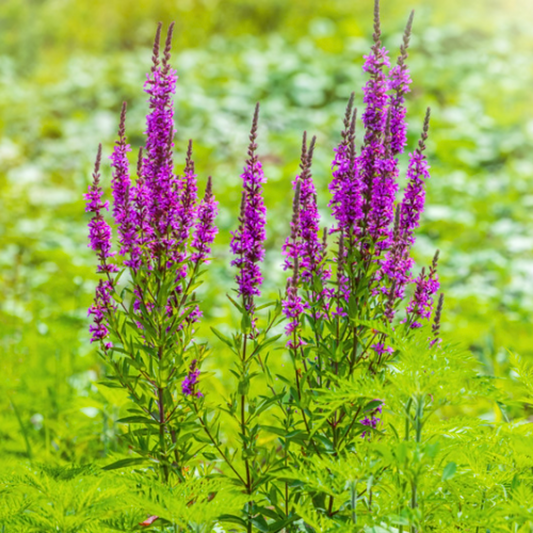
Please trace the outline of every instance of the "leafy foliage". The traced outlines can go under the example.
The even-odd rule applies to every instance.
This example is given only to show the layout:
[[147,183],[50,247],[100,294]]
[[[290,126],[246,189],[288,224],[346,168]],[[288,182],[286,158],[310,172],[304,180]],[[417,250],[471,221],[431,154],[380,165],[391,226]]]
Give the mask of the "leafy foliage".
[[[416,132],[422,125],[415,119],[429,103],[433,109],[432,136],[428,145],[433,177],[416,258],[426,264],[436,245],[441,249],[441,277],[448,307],[441,327],[466,349],[447,346],[445,356],[426,349],[426,337],[394,340],[399,348],[385,383],[363,376],[337,383],[337,390],[313,398],[317,409],[334,408],[346,400],[368,404],[374,398],[386,398],[382,424],[369,437],[357,440],[360,453],[348,458],[301,459],[283,479],[303,494],[295,504],[295,528],[353,530],[353,507],[359,526],[367,531],[454,530],[531,531],[531,435],[528,429],[531,400],[529,261],[531,253],[530,174],[530,72],[526,62],[532,46],[523,4],[490,10],[485,2],[435,4],[418,10],[410,62],[417,91],[410,96],[409,120]],[[238,515],[245,502],[229,488],[213,488],[222,498],[206,502],[212,490],[199,485],[201,512],[184,506],[191,484],[175,499],[176,487],[162,488],[143,474],[122,474],[93,467],[74,470],[72,464],[94,463],[104,467],[120,460],[127,471],[135,467],[118,420],[131,416],[132,403],[122,391],[98,383],[107,372],[87,343],[85,314],[94,288],[93,261],[86,250],[80,193],[88,183],[90,149],[104,135],[108,149],[114,137],[115,121],[122,99],[130,102],[129,122],[135,129],[131,143],[139,146],[146,105],[137,96],[149,54],[145,50],[157,18],[175,19],[174,3],[160,1],[155,9],[140,2],[126,15],[113,2],[95,3],[90,18],[81,3],[33,2],[7,0],[2,9],[0,100],[0,197],[0,342],[2,356],[0,448],[3,454],[0,523],[5,531],[76,531],[163,529],[179,515],[187,516],[188,523],[176,521],[176,527],[211,530],[215,516]],[[216,429],[224,451],[241,461],[232,446],[239,429],[225,412],[215,425],[209,414],[236,384],[214,367],[229,367],[236,359],[229,321],[239,321],[218,287],[231,284],[225,249],[236,217],[233,206],[238,203],[237,171],[243,151],[247,116],[255,100],[262,100],[263,159],[270,182],[264,188],[272,219],[266,248],[271,281],[264,288],[270,299],[281,279],[279,250],[289,222],[289,176],[295,172],[300,130],[313,127],[317,133],[316,168],[328,166],[330,141],[347,94],[360,83],[360,56],[368,49],[369,5],[323,2],[310,12],[311,2],[267,2],[264,6],[234,1],[211,17],[216,3],[192,2],[179,19],[189,30],[178,33],[186,46],[203,46],[179,53],[178,138],[198,137],[199,175],[212,174],[221,210],[221,233],[212,272],[217,283],[198,289],[202,299],[210,301],[205,318],[221,335],[213,345],[211,373],[204,378],[212,396],[205,417]],[[257,465],[276,438],[277,419],[263,413],[259,433]],[[397,43],[405,15],[403,2],[388,2],[392,19],[384,38]],[[267,365],[274,381],[290,362],[272,350]],[[195,458],[209,474],[229,468],[211,457]],[[253,392],[260,398],[268,389],[268,379],[255,375]],[[279,494],[263,489],[265,509],[279,505]],[[326,174],[316,171],[319,196],[326,197]],[[332,494],[336,503],[331,517],[323,503]],[[160,518],[149,527],[137,525],[156,513]],[[239,529],[243,524],[237,520],[218,528]],[[418,508],[410,505],[416,479]],[[121,27],[121,31],[100,31],[103,24]],[[421,422],[421,442],[412,441]],[[71,478],[60,478],[67,463]],[[522,355],[510,357],[504,346]]]

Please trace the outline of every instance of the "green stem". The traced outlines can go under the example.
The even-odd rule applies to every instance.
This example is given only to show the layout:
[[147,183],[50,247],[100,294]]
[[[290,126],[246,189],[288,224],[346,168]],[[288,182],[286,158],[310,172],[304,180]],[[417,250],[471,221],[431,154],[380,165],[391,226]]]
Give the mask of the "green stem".
[[164,405],[164,389],[161,387],[157,387],[158,402],[159,414],[159,435],[160,455],[160,459],[162,467],[163,481],[167,484],[169,474],[167,460],[168,462],[166,443],[165,435],[166,431],[166,425]]
[[357,516],[356,512],[357,496],[356,492],[357,481],[356,481],[352,484],[351,491],[351,497],[352,517],[352,521],[354,525],[354,527],[357,523]]
[[196,405],[194,405],[194,409],[200,423],[204,431],[222,458],[229,467],[234,473],[242,484],[247,485],[244,479],[235,468],[227,456],[223,451],[220,446],[214,438],[207,425],[200,415]]

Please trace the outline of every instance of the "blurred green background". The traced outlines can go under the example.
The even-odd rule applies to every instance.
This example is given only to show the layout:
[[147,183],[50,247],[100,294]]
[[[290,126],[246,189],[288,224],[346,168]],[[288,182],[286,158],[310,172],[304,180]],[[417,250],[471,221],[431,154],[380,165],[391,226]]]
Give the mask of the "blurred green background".
[[[332,150],[338,141],[344,105],[353,89],[361,106],[362,57],[370,47],[373,2],[340,0],[151,0],[0,0],[0,449],[9,454],[78,461],[107,454],[117,443],[115,421],[123,398],[95,384],[104,370],[88,340],[86,311],[91,302],[95,283],[95,259],[86,246],[86,218],[83,200],[98,142],[103,142],[106,157],[111,154],[122,100],[129,102],[128,137],[134,147],[141,146],[147,103],[141,87],[150,64],[152,41],[158,21],[176,21],[173,63],[180,77],[176,99],[176,169],[182,170],[187,139],[194,138],[196,162],[201,188],[211,173],[221,209],[215,255],[204,296],[206,317],[200,335],[229,318],[224,295],[233,287],[227,244],[238,213],[239,183],[253,105],[261,101],[260,152],[269,181],[265,188],[269,213],[266,293],[274,293],[283,283],[279,252],[290,222],[290,183],[297,169],[302,130],[318,135],[315,167],[320,206],[327,223],[328,182]],[[417,10],[409,60],[413,82],[408,104],[409,150],[415,147],[426,106],[433,108],[429,149],[432,177],[427,189],[427,206],[415,251],[420,267],[429,261],[436,247],[441,250],[440,274],[446,298],[443,328],[475,352],[488,375],[505,376],[508,372],[508,349],[533,358],[530,333],[533,302],[533,10],[530,0],[382,0],[382,35],[394,59],[410,9]],[[110,168],[104,165],[104,182],[109,186]]]

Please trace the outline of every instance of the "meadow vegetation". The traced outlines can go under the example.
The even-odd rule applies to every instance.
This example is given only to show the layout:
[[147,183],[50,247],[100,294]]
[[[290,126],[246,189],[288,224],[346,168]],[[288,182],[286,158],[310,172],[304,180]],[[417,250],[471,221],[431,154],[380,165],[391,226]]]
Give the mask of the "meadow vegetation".
[[[226,460],[199,440],[197,456],[168,476],[160,471],[166,460],[142,461],[127,431],[136,431],[129,394],[109,385],[110,365],[90,341],[88,311],[98,279],[95,258],[88,246],[84,194],[87,190],[99,141],[103,143],[101,181],[109,200],[111,169],[108,158],[115,144],[122,101],[128,101],[128,142],[136,148],[143,144],[148,97],[141,90],[151,63],[151,43],[158,21],[176,22],[171,65],[179,75],[175,100],[176,145],[174,160],[179,174],[185,166],[188,138],[194,138],[194,156],[201,194],[211,176],[219,211],[211,262],[196,295],[204,314],[194,339],[211,347],[202,367],[202,390],[211,409],[226,403],[237,382],[228,370],[239,351],[231,332],[250,327],[226,297],[236,285],[229,243],[238,224],[242,169],[255,102],[261,102],[258,154],[267,180],[263,189],[268,221],[260,305],[276,299],[285,289],[282,248],[291,227],[294,176],[299,172],[302,130],[316,136],[312,171],[323,225],[334,226],[329,204],[333,149],[340,143],[344,109],[352,91],[362,115],[363,58],[372,44],[372,2],[251,2],[247,0],[171,2],[97,2],[6,0],[0,8],[0,421],[0,525],[3,531],[243,531],[366,531],[370,532],[429,531],[533,531],[532,437],[529,425],[533,392],[533,350],[531,346],[533,223],[531,86],[532,14],[527,2],[385,2],[382,8],[382,39],[394,59],[411,6],[416,12],[408,62],[413,82],[407,97],[408,147],[399,157],[400,175],[405,177],[409,155],[417,146],[427,106],[433,111],[425,153],[431,168],[426,188],[426,204],[413,253],[416,274],[440,249],[439,280],[445,299],[437,347],[429,343],[431,324],[407,336],[375,321],[360,325],[387,335],[396,355],[384,371],[346,375],[305,405],[282,396],[280,405],[313,411],[316,422],[348,403],[371,418],[382,412],[370,438],[361,426],[348,447],[331,450],[327,431],[317,442],[306,432],[291,435],[270,403],[257,427],[261,434],[254,460],[273,461],[291,447],[300,451],[258,486],[252,502],[249,484],[243,489]],[[257,391],[264,395],[292,363],[284,347],[283,324],[275,328],[266,373],[257,377]],[[223,442],[239,442],[239,427],[231,424],[231,401],[221,421]],[[291,488],[290,512],[284,507],[281,487]],[[234,456],[240,473],[247,463],[246,453]],[[357,151],[365,135],[358,131]]]

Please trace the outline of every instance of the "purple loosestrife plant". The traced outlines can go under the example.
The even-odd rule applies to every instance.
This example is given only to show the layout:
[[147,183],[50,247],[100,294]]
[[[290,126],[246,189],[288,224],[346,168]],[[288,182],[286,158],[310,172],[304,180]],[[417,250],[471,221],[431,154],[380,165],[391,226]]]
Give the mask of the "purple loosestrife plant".
[[[339,387],[366,376],[373,379],[385,379],[388,365],[397,355],[393,340],[401,330],[406,338],[431,318],[434,295],[438,289],[435,258],[428,274],[424,271],[414,280],[412,273],[414,262],[410,255],[424,205],[424,187],[429,175],[424,151],[429,127],[429,110],[426,115],[422,137],[416,150],[409,157],[406,188],[399,200],[399,156],[406,146],[405,97],[411,83],[406,62],[413,15],[409,17],[396,66],[390,68],[388,51],[382,46],[378,2],[376,2],[374,26],[374,44],[362,67],[370,78],[363,88],[364,110],[362,114],[363,138],[361,150],[357,155],[355,142],[357,113],[354,93],[350,97],[346,110],[340,144],[335,149],[330,186],[331,198],[329,203],[334,223],[328,232],[334,242],[327,250],[319,239],[320,225],[310,170],[314,141],[302,150],[302,174],[296,179],[291,232],[284,245],[285,267],[290,273],[283,308],[288,324],[286,328],[287,343],[294,365],[294,377],[285,380],[280,394],[284,401],[281,417],[286,428],[290,412],[290,431],[279,441],[285,450],[288,441],[305,447],[306,457],[339,455],[354,447],[354,438],[379,433],[377,413],[381,413],[383,402],[368,397],[363,389],[357,398],[339,405],[327,405],[321,400]],[[323,504],[328,513],[334,513],[336,505],[334,496],[329,496]],[[438,335],[442,304],[430,340],[433,346]],[[407,303],[405,293],[413,293]]]
[[[268,348],[282,335],[270,335],[272,328],[278,324],[281,306],[275,302],[260,306],[256,306],[256,298],[260,296],[260,289],[263,279],[261,268],[265,253],[264,244],[266,236],[266,210],[263,199],[263,185],[266,181],[257,153],[257,134],[259,114],[259,104],[254,112],[245,167],[241,176],[243,183],[238,229],[232,232],[230,247],[235,258],[230,263],[237,268],[236,281],[237,298],[228,297],[240,316],[240,329],[229,338],[213,327],[213,331],[234,353],[234,364],[231,372],[236,380],[235,390],[227,400],[227,412],[238,429],[237,446],[240,451],[240,458],[227,452],[227,445],[223,444],[218,413],[203,412],[199,420],[207,437],[212,443],[226,465],[226,475],[250,498],[244,510],[243,524],[248,532],[252,531],[256,506],[255,497],[259,490],[266,490],[272,478],[271,470],[275,464],[269,451],[261,443],[264,438],[261,416],[279,397],[259,395],[252,383],[259,373],[268,373]],[[272,307],[264,321],[257,312]]]
[[[145,145],[139,149],[136,173],[129,167],[125,104],[122,109],[117,141],[111,156],[113,211],[118,253],[113,252],[111,227],[104,217],[107,207],[100,182],[101,146],[86,199],[90,220],[89,245],[96,252],[100,276],[94,303],[90,308],[92,341],[101,342],[101,354],[110,368],[107,385],[125,390],[132,404],[122,422],[130,426],[126,438],[134,455],[107,468],[136,464],[156,470],[164,483],[184,482],[186,470],[197,476],[222,477],[243,494],[246,502],[240,515],[219,517],[247,531],[299,531],[304,526],[298,511],[306,500],[317,515],[333,520],[350,509],[352,522],[359,497],[354,487],[349,505],[340,493],[317,485],[308,494],[289,474],[303,464],[363,456],[368,446],[380,440],[395,406],[385,396],[395,377],[389,369],[399,361],[402,346],[420,339],[432,354],[441,349],[439,337],[443,297],[439,299],[432,327],[433,300],[438,289],[437,254],[428,271],[414,277],[411,253],[424,205],[429,169],[424,149],[429,129],[429,110],[418,146],[409,156],[406,187],[399,199],[399,155],[407,148],[405,99],[411,84],[406,58],[414,14],[409,17],[396,65],[390,68],[389,52],[382,46],[378,2],[376,0],[373,45],[363,67],[369,78],[363,89],[363,109],[359,126],[355,92],[349,97],[339,144],[333,154],[329,204],[334,224],[329,229],[322,224],[312,167],[317,138],[303,138],[299,171],[293,181],[294,197],[290,230],[282,249],[288,284],[277,302],[261,301],[267,218],[263,194],[266,179],[258,154],[259,104],[255,107],[242,181],[241,208],[230,246],[236,271],[234,295],[228,297],[240,320],[232,335],[210,328],[234,356],[230,371],[234,386],[219,406],[201,370],[209,349],[196,338],[203,307],[195,295],[217,231],[215,220],[218,210],[210,176],[200,201],[192,145],[189,141],[183,174],[175,175],[173,101],[177,77],[170,65],[171,25],[162,54],[159,49],[161,25],[156,34],[151,69],[144,86],[149,98]],[[430,397],[409,398],[405,406],[406,436],[414,426],[419,444],[423,413],[430,403]],[[269,363],[273,347],[277,357],[292,364],[275,376]],[[368,516],[372,516],[372,486],[366,496]],[[356,150],[356,131],[361,128],[362,148]]]
[[94,320],[91,330],[94,341],[101,341],[103,356],[112,371],[107,379],[108,386],[124,388],[133,404],[128,417],[121,420],[131,428],[125,436],[136,456],[127,460],[156,468],[162,480],[183,479],[183,470],[202,446],[193,440],[197,403],[203,401],[200,366],[208,350],[195,340],[193,324],[202,315],[194,292],[200,284],[201,266],[209,261],[210,250],[217,231],[215,224],[217,207],[209,177],[203,201],[197,202],[197,184],[192,155],[192,141],[188,147],[184,174],[180,178],[174,174],[173,149],[174,145],[173,100],[177,76],[170,64],[172,25],[169,30],[161,58],[159,48],[161,24],[156,34],[151,69],[144,86],[150,99],[146,127],[146,144],[139,152],[136,177],[132,176],[127,155],[131,150],[126,138],[126,104],[122,108],[118,138],[111,156],[113,204],[113,216],[118,234],[119,257],[111,249],[111,228],[102,216],[108,204],[102,200],[103,192],[99,182],[100,148],[92,184],[87,195],[87,210],[94,214],[89,224],[91,248],[96,251],[99,260],[98,271],[104,277],[97,285],[95,303],[89,311]]

